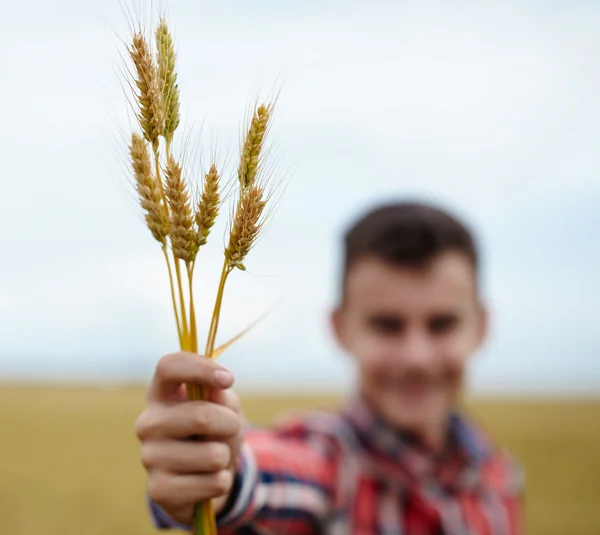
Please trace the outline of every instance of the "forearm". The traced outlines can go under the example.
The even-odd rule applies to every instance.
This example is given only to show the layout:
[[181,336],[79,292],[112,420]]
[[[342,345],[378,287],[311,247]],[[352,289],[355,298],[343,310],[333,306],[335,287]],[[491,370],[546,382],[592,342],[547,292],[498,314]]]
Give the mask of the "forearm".
[[293,534],[297,535],[314,533],[329,509],[331,490],[329,482],[332,468],[326,461],[321,454],[303,442],[283,439],[272,434],[260,432],[249,436],[241,452],[240,474],[238,490],[227,511],[219,519],[220,533],[227,535],[234,535],[242,528],[253,528],[258,532],[267,532]]

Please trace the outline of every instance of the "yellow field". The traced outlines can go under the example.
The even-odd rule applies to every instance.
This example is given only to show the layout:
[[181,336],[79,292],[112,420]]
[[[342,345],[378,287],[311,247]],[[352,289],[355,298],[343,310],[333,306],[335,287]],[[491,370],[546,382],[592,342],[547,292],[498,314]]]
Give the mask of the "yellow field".
[[[143,404],[143,389],[92,390],[0,387],[0,533],[15,535],[140,535],[154,533],[146,514],[144,495],[144,475],[138,460],[138,446],[133,433],[133,423]],[[526,466],[528,481],[528,535],[600,535],[600,402],[515,402],[486,401],[474,404],[473,411],[483,419],[499,440],[510,448]],[[330,405],[332,401],[325,398],[248,398],[244,402],[247,415],[253,423],[266,423],[282,409]]]

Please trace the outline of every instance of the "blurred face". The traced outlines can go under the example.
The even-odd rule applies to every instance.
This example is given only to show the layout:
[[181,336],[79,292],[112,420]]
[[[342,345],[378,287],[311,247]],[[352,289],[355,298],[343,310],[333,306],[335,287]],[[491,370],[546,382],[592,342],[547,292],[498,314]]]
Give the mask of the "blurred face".
[[391,424],[415,432],[434,445],[443,439],[446,417],[459,398],[467,360],[483,340],[485,328],[485,314],[478,300],[474,272],[468,260],[459,253],[449,252],[441,255],[425,268],[398,267],[374,258],[367,257],[359,260],[350,269],[347,277],[344,303],[333,315],[334,330],[340,343],[358,363],[361,392],[374,409]]

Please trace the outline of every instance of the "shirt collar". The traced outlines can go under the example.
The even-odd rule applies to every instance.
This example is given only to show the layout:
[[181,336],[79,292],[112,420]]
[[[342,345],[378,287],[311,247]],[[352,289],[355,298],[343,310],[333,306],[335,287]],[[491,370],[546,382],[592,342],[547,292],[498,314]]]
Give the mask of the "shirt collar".
[[[378,454],[386,456],[391,460],[398,461],[408,452],[412,455],[417,451],[419,456],[430,461],[438,463],[442,461],[429,450],[418,437],[406,431],[392,426],[379,414],[370,407],[362,395],[354,394],[347,401],[342,411],[342,415],[354,429],[358,439],[364,448]],[[458,411],[453,411],[448,418],[447,433],[448,445],[444,457],[451,455],[461,455],[468,465],[477,465],[486,460],[493,450],[489,441],[471,421]]]

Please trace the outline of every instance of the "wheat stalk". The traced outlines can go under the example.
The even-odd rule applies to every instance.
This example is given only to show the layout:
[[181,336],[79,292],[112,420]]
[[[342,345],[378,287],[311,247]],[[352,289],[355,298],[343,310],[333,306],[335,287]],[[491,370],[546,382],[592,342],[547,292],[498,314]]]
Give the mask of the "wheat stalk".
[[167,252],[168,245],[167,241],[169,233],[169,216],[167,208],[163,201],[163,191],[157,177],[153,175],[151,163],[146,142],[142,136],[135,133],[132,135],[129,149],[136,188],[147,226],[156,240],[160,243],[167,263],[171,294],[180,343],[182,342],[182,331],[180,318],[176,302],[175,295],[173,276]]
[[[129,52],[137,74],[136,85],[139,91],[137,96],[139,111],[137,118],[145,138],[152,146],[156,179],[160,187],[171,231],[173,226],[173,215],[168,213],[170,204],[167,199],[165,186],[161,177],[160,154],[160,136],[164,134],[165,128],[165,104],[163,93],[166,84],[166,79],[173,80],[173,76],[169,75],[174,68],[174,60],[169,60],[168,47],[163,46],[163,52],[162,59],[155,60],[149,45],[141,32],[136,32],[133,36],[132,43]],[[178,290],[179,308],[181,319],[178,323],[179,338],[183,349],[190,349],[189,330],[183,292],[183,286],[179,262],[180,258],[173,247],[173,260]],[[165,38],[163,30],[159,27],[156,34],[161,36],[162,42],[168,44],[169,40]],[[176,233],[177,245],[182,246],[181,233]],[[166,260],[170,271],[171,265],[165,251]],[[174,300],[174,309],[178,309],[177,304]],[[157,62],[162,69],[159,77],[159,69]],[[173,235],[171,239],[173,246]],[[182,252],[179,247],[177,251]]]
[[[165,172],[166,181],[165,186],[165,192],[170,206],[170,237],[175,263],[179,259],[185,262],[188,281],[189,317],[189,338],[184,342],[185,348],[194,352],[198,351],[195,309],[193,294],[193,272],[194,264],[200,245],[198,239],[198,232],[195,227],[190,198],[186,184],[182,177],[182,167],[169,155]],[[179,297],[183,304],[183,296]]]
[[208,335],[205,354],[212,358],[216,339],[225,284],[229,275],[235,268],[245,270],[244,260],[255,243],[264,224],[262,217],[266,204],[263,187],[259,186],[256,181],[261,165],[261,154],[273,104],[261,104],[253,114],[250,123],[241,152],[238,173],[238,180],[239,192],[236,208],[231,224],[229,240],[224,252],[224,261],[215,304]]

